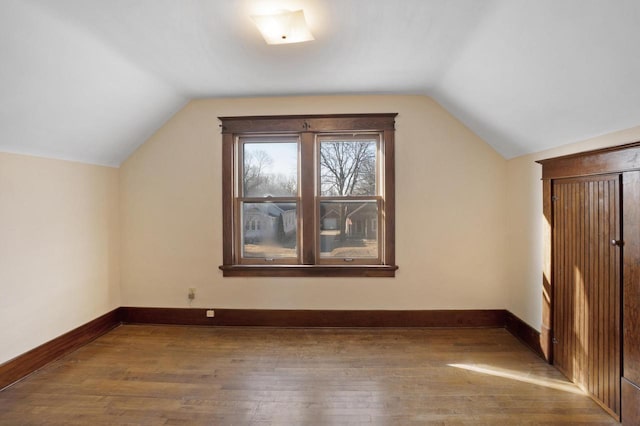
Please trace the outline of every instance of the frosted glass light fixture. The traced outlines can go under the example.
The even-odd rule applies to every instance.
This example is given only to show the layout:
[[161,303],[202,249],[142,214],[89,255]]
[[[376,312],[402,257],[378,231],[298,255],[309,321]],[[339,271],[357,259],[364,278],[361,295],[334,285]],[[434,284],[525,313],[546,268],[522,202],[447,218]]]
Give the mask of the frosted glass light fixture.
[[269,15],[255,15],[251,17],[267,44],[281,44],[296,43],[314,40],[314,38],[307,26],[303,10],[295,11],[279,11],[278,13]]

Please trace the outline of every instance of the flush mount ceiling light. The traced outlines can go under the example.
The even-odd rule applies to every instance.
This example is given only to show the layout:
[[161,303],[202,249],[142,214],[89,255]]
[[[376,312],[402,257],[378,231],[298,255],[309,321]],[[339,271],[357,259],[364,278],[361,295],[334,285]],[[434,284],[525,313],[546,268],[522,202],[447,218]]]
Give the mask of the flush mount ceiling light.
[[280,11],[274,14],[266,15],[255,15],[251,17],[267,44],[281,44],[296,43],[314,40],[314,38],[307,26],[303,10],[295,11]]

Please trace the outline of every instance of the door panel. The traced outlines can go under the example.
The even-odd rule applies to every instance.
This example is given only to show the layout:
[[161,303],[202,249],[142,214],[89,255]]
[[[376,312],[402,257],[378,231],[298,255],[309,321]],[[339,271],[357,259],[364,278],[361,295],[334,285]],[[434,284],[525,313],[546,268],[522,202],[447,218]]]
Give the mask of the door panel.
[[554,305],[554,363],[568,378],[576,383],[616,416],[620,415],[620,289],[621,285],[620,266],[622,244],[620,226],[620,174],[582,178],[553,180],[553,259]]

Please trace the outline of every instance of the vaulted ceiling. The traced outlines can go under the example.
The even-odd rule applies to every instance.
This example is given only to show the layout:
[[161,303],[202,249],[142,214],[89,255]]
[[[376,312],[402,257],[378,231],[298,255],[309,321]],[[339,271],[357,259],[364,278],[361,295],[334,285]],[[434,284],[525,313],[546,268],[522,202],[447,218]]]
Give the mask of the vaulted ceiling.
[[[117,166],[191,98],[319,94],[422,94],[431,96],[507,158],[550,148],[640,124],[640,0],[166,0],[3,0],[0,4],[0,151],[21,153]],[[269,8],[303,9],[316,40],[310,43],[267,46],[248,17]]]

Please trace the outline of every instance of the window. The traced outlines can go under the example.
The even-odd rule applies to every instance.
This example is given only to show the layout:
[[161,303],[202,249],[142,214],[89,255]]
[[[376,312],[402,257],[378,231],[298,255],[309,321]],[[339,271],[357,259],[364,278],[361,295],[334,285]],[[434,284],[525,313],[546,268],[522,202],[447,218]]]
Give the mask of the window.
[[235,244],[238,249],[238,264],[294,264],[298,263],[298,243],[297,220],[299,208],[298,177],[299,138],[290,136],[241,136],[237,138],[237,162],[235,166],[237,177],[237,185],[234,209],[235,213],[234,222],[239,232],[235,233]]
[[394,276],[396,271],[394,247],[394,123],[396,114],[322,115],[303,116],[221,117],[223,140],[223,263],[220,268],[226,276]]
[[315,164],[318,184],[316,202],[319,206],[319,233],[315,236],[319,242],[319,264],[340,264],[347,262],[358,264],[381,264],[381,246],[377,240],[378,230],[366,226],[382,212],[379,179],[384,175],[380,170],[381,157],[379,153],[381,145],[381,136],[376,133],[358,133],[354,134],[316,135],[317,154]]

